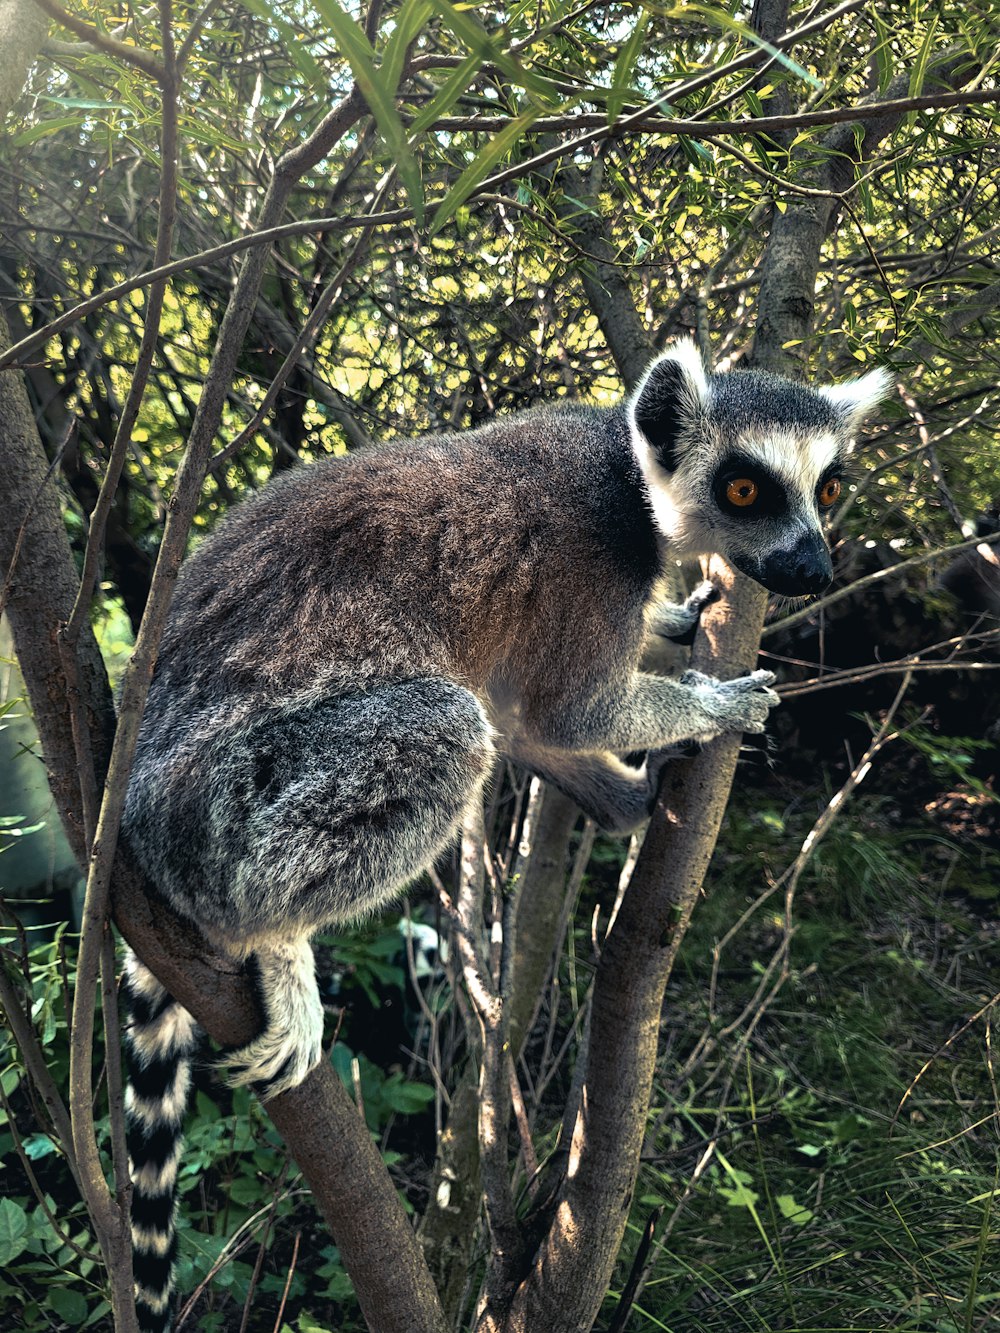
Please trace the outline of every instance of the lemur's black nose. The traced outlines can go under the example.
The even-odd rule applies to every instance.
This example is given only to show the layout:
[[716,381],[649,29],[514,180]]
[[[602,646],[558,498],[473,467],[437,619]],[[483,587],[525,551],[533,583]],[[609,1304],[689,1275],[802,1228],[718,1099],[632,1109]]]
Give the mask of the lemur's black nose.
[[797,596],[821,592],[832,580],[832,565],[825,542],[819,532],[805,532],[791,548],[772,552],[763,563],[761,582],[770,590],[784,595]]

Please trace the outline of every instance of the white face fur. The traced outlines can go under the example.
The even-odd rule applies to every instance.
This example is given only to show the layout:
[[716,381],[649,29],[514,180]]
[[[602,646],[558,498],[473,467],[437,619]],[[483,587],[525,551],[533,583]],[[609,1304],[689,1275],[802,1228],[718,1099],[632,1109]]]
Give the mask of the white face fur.
[[738,371],[723,375],[708,375],[692,341],[679,341],[651,366],[629,404],[632,443],[646,486],[655,522],[679,557],[716,551],[768,589],[791,596],[820,591],[830,579],[831,567],[820,525],[821,512],[836,500],[841,472],[860,421],[885,394],[892,380],[882,369],[843,384],[815,390],[764,372]]

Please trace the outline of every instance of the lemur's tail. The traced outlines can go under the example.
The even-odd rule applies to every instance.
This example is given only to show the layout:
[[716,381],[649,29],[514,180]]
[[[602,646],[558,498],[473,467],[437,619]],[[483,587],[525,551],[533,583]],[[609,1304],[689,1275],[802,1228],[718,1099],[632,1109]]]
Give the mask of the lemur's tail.
[[138,1320],[142,1333],[164,1333],[171,1327],[174,1263],[176,1248],[174,1191],[183,1143],[182,1124],[188,1099],[192,1058],[200,1042],[201,1032],[191,1015],[170,996],[149,970],[129,950],[122,985],[125,1042],[128,1077],[125,1103],[127,1138],[133,1184],[132,1213],[133,1262]]

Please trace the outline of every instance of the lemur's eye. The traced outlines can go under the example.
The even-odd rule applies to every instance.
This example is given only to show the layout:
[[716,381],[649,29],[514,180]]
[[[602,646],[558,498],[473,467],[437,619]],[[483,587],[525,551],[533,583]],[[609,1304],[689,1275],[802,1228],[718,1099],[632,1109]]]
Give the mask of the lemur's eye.
[[757,500],[759,493],[758,485],[751,478],[735,478],[726,485],[726,497],[731,504],[740,507],[746,507],[751,505]]
[[818,499],[821,507],[828,508],[836,502],[841,493],[841,483],[839,479],[835,477],[827,480],[820,489]]

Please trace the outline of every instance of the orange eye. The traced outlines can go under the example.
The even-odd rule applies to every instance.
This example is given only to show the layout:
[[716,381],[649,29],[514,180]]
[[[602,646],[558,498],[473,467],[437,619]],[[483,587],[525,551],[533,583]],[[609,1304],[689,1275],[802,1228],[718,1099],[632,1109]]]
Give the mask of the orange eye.
[[841,493],[841,481],[837,478],[831,478],[824,483],[819,493],[819,505],[827,509],[836,502]]
[[737,478],[728,483],[726,489],[726,497],[731,504],[740,507],[746,507],[751,505],[757,500],[759,493],[758,484],[749,478]]

